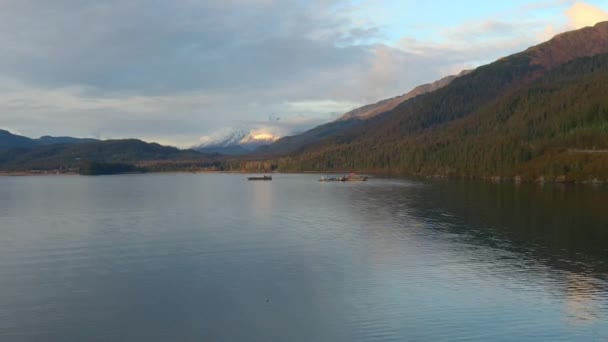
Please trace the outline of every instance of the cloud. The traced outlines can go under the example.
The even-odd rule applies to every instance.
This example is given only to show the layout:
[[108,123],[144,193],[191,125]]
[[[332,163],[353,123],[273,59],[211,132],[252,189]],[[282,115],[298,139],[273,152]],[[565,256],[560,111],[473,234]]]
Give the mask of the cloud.
[[287,135],[294,134],[305,131],[328,121],[328,117],[312,117],[308,115],[298,115],[285,120],[274,120],[271,118],[267,121],[259,121],[249,122],[245,125],[220,129],[208,135],[201,136],[196,144],[185,145],[182,147],[189,147],[197,145],[215,143],[223,140],[237,132],[246,132],[252,136],[263,136],[279,138]]
[[364,30],[348,30],[348,24],[313,12],[316,7],[323,13],[331,13],[331,4],[318,4],[314,6],[290,6],[281,1],[230,1],[219,3],[211,1],[186,1],[108,0],[101,2],[58,0],[48,4],[30,0],[8,0],[0,3],[0,38],[6,51],[0,69],[4,75],[52,87],[59,87],[76,84],[89,86],[100,92],[133,92],[151,94],[210,89],[236,90],[254,86],[269,86],[291,79],[297,79],[306,73],[356,61],[365,49],[347,47],[336,49],[336,41],[347,38],[356,39],[359,33],[364,39],[370,35]]
[[569,28],[576,29],[588,26],[592,26],[599,22],[608,20],[608,11],[605,11],[598,7],[589,4],[578,2],[571,6],[566,12],[566,14],[569,20]]
[[519,12],[524,14],[528,14],[534,11],[549,9],[551,9],[568,5],[568,6],[573,4],[577,1],[573,0],[549,0],[547,1],[536,2],[525,4],[519,8]]
[[279,118],[274,114],[270,114],[267,120],[254,120],[243,123],[240,127],[230,129],[233,130],[251,130],[260,133],[265,133],[277,136],[283,136],[304,131],[337,118],[346,112],[363,105],[363,103],[358,103],[345,101],[325,100],[311,100],[305,101],[286,102],[278,104],[272,107],[272,113],[282,113],[283,117]]
[[[562,32],[588,26],[604,20],[608,20],[608,13],[600,8],[586,3],[563,0],[556,0],[529,4],[515,10],[514,15],[503,15],[499,18],[487,18],[483,20],[468,21],[456,26],[441,29],[437,39],[420,41],[414,37],[403,37],[397,45],[404,53],[422,57],[418,61],[414,56],[407,59],[417,61],[413,64],[424,65],[441,74],[454,74],[461,70],[481,65],[522,50],[545,41]],[[540,18],[538,13],[549,9],[561,9],[562,17]]]
[[1,100],[2,123],[33,135],[51,134],[96,134],[100,131],[107,136],[167,136],[180,134],[191,137],[226,126],[265,117],[278,104],[287,102],[330,101],[336,87],[345,88],[338,101],[348,101],[350,73],[360,73],[371,54],[367,45],[378,31],[373,26],[355,26],[346,18],[334,12],[337,1],[314,1],[298,3],[271,0],[259,1],[202,1],[178,0],[169,2],[140,0],[125,1],[111,0],[100,2],[61,0],[45,3],[32,0],[6,0],[0,2],[0,43],[3,47],[3,57],[0,61],[0,86],[8,89]]
[[116,96],[103,96],[92,94],[87,87],[75,86],[50,89],[46,88],[29,86],[14,80],[0,79],[0,95],[1,121],[3,126],[13,128],[28,136],[38,136],[46,134],[88,136],[102,138],[136,137],[150,140],[161,139],[169,142],[173,137],[175,141],[188,140],[199,134],[198,124],[200,119],[196,113],[203,107],[219,109],[225,100],[219,95],[197,92],[167,96],[163,95],[151,96],[132,95]]
[[403,74],[404,69],[400,67],[402,73],[398,76],[418,80],[418,84],[431,82],[447,75],[454,75],[465,69],[471,69],[525,49],[530,46],[540,42],[536,34],[539,26],[538,22],[531,20],[527,22],[512,22],[493,19],[478,21],[469,21],[453,27],[449,27],[438,30],[438,38],[422,40],[410,36],[402,37],[395,46],[402,52],[402,59],[406,61],[407,69],[407,74]]
[[608,12],[598,7],[586,3],[569,1],[567,2],[563,2],[569,5],[567,9],[565,9],[564,13],[566,21],[562,24],[547,24],[542,32],[537,35],[540,41],[544,41],[549,39],[562,32],[582,28],[588,26],[592,26],[599,22],[608,20]]
[[[417,86],[521,50],[571,26],[584,25],[606,14],[602,9],[582,3],[551,1],[527,8],[524,14],[465,21],[458,25],[428,25],[431,35],[407,35],[397,42],[385,40],[389,28],[364,16],[353,1],[339,0],[284,1],[279,0],[169,1],[129,0],[82,1],[78,0],[56,0],[49,2],[30,0],[0,0],[0,76],[0,127],[10,127],[31,136],[47,134],[89,136],[110,138],[133,137],[185,146],[192,145],[202,136],[228,128],[264,129],[280,135],[302,130],[327,121],[357,106],[402,94]],[[529,15],[548,6],[571,7],[561,23]],[[373,1],[364,4],[381,7],[386,3]],[[282,120],[266,120],[272,114]]]
[[482,39],[490,39],[497,36],[513,35],[513,33],[517,33],[524,29],[522,23],[516,23],[493,19],[490,20],[474,21],[444,31],[446,37],[453,41],[468,41],[471,39],[477,40]]

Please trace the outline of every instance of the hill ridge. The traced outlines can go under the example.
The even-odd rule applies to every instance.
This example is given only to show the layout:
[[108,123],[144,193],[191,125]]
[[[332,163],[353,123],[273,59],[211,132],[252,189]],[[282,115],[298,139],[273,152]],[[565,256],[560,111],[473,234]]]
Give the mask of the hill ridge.
[[[569,180],[592,179],[596,176],[608,181],[608,156],[604,153],[573,154],[571,149],[600,150],[608,148],[608,83],[608,46],[608,22],[563,34],[546,42],[480,67],[433,92],[421,95],[400,104],[391,111],[366,120],[338,135],[325,138],[305,147],[281,160],[284,168],[311,171],[339,169],[371,170],[429,175],[433,174],[484,177],[517,177]],[[557,55],[553,51],[566,46],[580,51]],[[587,168],[585,163],[589,163],[595,168]]]

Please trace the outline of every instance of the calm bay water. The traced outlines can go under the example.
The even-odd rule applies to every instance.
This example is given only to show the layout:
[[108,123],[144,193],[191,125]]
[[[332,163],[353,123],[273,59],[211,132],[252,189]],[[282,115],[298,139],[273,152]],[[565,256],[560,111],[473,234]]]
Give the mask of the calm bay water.
[[166,174],[95,177],[0,177],[0,341],[465,341],[469,340],[524,341],[608,341],[608,189],[583,186],[502,185],[467,182],[425,182],[374,179],[366,183],[318,183],[315,175],[275,175],[272,182],[247,182],[243,175],[211,174]]

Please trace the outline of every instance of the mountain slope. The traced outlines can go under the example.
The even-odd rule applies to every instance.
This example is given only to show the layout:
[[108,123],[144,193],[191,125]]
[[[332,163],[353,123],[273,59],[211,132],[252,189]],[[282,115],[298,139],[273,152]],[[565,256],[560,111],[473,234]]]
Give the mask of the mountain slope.
[[262,155],[282,155],[295,152],[309,145],[329,137],[337,135],[360,124],[362,120],[356,119],[352,119],[348,120],[343,120],[335,121],[325,124],[316,127],[303,133],[293,136],[289,136],[279,139],[271,145],[259,147],[255,154]]
[[[548,42],[482,67],[467,75],[460,77],[445,87],[402,103],[391,111],[368,120],[338,136],[329,138],[309,146],[291,157],[283,160],[283,168],[307,170],[346,169],[363,169],[413,173],[487,177],[523,175],[530,178],[543,175],[559,179],[592,177],[596,175],[607,178],[608,164],[604,165],[606,154],[597,151],[608,147],[605,128],[608,124],[606,115],[608,86],[605,81],[608,77],[608,57],[596,53],[608,51],[607,23],[600,23],[594,27],[562,34]],[[594,166],[594,171],[583,167],[584,162]],[[568,53],[557,53],[561,49],[568,49]]]
[[36,144],[32,139],[25,137],[13,134],[8,131],[4,130],[0,130],[0,149],[4,149],[16,147],[21,148],[25,148],[35,146]]
[[587,27],[574,31],[567,32],[557,35],[549,41],[530,48],[524,52],[532,54],[532,64],[541,66],[547,69],[552,69],[577,58],[594,56],[600,54],[608,53],[608,46],[606,43],[608,40],[608,22],[601,22],[592,27]]
[[234,146],[238,145],[240,141],[246,137],[250,133],[244,130],[237,130],[239,131],[234,131],[220,138],[210,140],[203,142],[197,146],[193,147],[193,149],[212,148],[216,148]]
[[297,135],[285,137],[278,140],[271,145],[264,147],[256,152],[259,154],[272,155],[283,155],[297,151],[308,145],[313,144],[323,139],[339,135],[360,124],[365,120],[379,115],[392,110],[402,103],[421,95],[433,92],[446,86],[456,79],[471,72],[470,70],[466,70],[457,75],[445,77],[435,82],[418,86],[411,91],[403,95],[358,108],[347,113],[335,121],[324,124]]
[[239,130],[230,133],[218,139],[207,141],[191,148],[194,150],[205,153],[215,153],[227,155],[241,155],[248,154],[262,146],[269,145],[276,141],[278,137],[268,134],[254,132],[254,131]]
[[58,137],[44,136],[37,139],[34,139],[23,136],[17,135],[5,130],[0,130],[0,149],[21,148],[32,148],[38,146],[44,145],[67,144],[79,144],[99,141],[95,139],[64,137]]
[[0,152],[0,169],[9,171],[38,169],[43,170],[77,168],[83,160],[106,163],[135,163],[147,161],[174,161],[203,160],[209,156],[198,152],[190,150],[183,151],[173,147],[162,146],[154,143],[148,143],[130,138],[129,140],[111,140],[79,144],[48,145],[29,148],[14,148]]
[[78,144],[96,142],[100,140],[89,138],[83,138],[65,137],[61,137],[43,136],[37,139],[34,139],[37,145],[44,145],[67,144]]
[[248,154],[252,152],[238,145],[231,145],[229,146],[220,146],[198,147],[193,149],[199,152],[211,154],[217,154],[229,156],[240,156]]
[[459,74],[445,77],[435,82],[418,86],[411,91],[403,95],[393,98],[384,100],[374,104],[364,106],[347,113],[337,120],[362,119],[368,119],[391,110],[400,104],[414,97],[435,91],[446,86],[455,79],[471,72],[471,70],[464,70]]

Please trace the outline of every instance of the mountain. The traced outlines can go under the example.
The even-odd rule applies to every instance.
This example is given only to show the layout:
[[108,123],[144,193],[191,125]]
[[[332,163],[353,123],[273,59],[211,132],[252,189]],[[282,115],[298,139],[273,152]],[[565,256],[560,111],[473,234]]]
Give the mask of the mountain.
[[256,153],[266,155],[282,155],[298,151],[306,146],[327,138],[338,135],[364,122],[362,121],[392,110],[400,104],[421,95],[428,93],[433,92],[446,86],[456,79],[471,72],[471,70],[465,70],[458,75],[448,76],[432,83],[422,85],[403,95],[358,108],[346,113],[338,119],[332,122],[319,126],[297,135],[285,137],[278,140],[271,145],[259,149]]
[[238,130],[239,131],[234,131],[218,139],[211,139],[193,147],[192,149],[206,153],[215,153],[229,155],[243,155],[251,152],[262,146],[271,144],[280,138],[271,134],[252,131]]
[[43,136],[35,140],[38,145],[44,145],[67,144],[78,144],[96,142],[100,140],[89,138],[85,138],[63,137]]
[[280,139],[280,137],[269,133],[251,132],[246,136],[239,142],[239,146],[250,150],[254,150],[262,146],[265,146],[271,144]]
[[238,145],[231,145],[229,146],[220,146],[198,147],[194,148],[194,150],[204,153],[211,154],[217,154],[229,156],[237,156],[246,155],[252,152]]
[[280,168],[287,170],[341,170],[354,169],[427,175],[470,177],[542,179],[567,181],[576,180],[608,179],[608,53],[608,21],[591,27],[558,35],[549,41],[482,67],[455,79],[444,87],[403,102],[389,111],[365,120],[339,133],[309,144],[280,161]]
[[446,86],[455,79],[471,72],[473,70],[465,70],[460,73],[461,74],[448,76],[432,83],[421,85],[416,87],[409,92],[400,96],[380,101],[374,104],[363,106],[347,113],[338,119],[337,121],[355,119],[367,119],[391,110],[400,104],[408,100],[417,96],[435,91]]
[[337,135],[347,130],[360,124],[362,120],[354,118],[347,120],[341,120],[335,121],[321,125],[298,135],[284,137],[279,139],[271,145],[263,146],[259,148],[255,151],[256,154],[262,156],[273,156],[284,155],[296,152],[312,144],[329,137]]
[[16,147],[23,148],[35,146],[37,144],[31,139],[23,136],[15,135],[8,131],[4,130],[0,130],[0,149],[4,149]]
[[0,149],[21,148],[30,148],[43,145],[68,144],[77,144],[94,142],[99,140],[93,139],[87,139],[68,137],[58,137],[44,136],[37,139],[34,139],[14,134],[5,130],[0,130]]
[[9,171],[39,170],[70,169],[78,168],[84,161],[103,163],[124,163],[128,164],[147,163],[161,164],[165,163],[204,162],[209,161],[209,156],[192,150],[180,150],[176,148],[164,146],[154,143],[148,143],[134,139],[112,140],[100,141],[78,144],[65,144],[45,145],[23,148],[14,148],[0,151],[0,170]]
[[238,130],[229,133],[225,135],[218,138],[212,138],[205,141],[200,144],[195,148],[216,147],[225,147],[238,145],[241,141],[249,135],[249,132],[244,130]]
[[574,31],[566,32],[558,35],[549,41],[530,48],[523,53],[531,54],[531,65],[541,65],[545,69],[553,69],[572,60],[583,57],[588,57],[600,54],[608,53],[608,46],[606,43],[608,40],[608,22],[601,22],[592,27],[587,27]]

